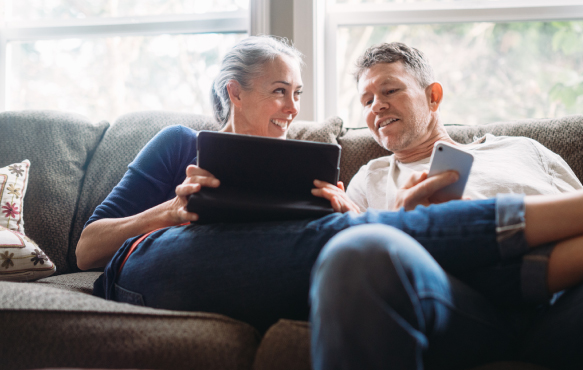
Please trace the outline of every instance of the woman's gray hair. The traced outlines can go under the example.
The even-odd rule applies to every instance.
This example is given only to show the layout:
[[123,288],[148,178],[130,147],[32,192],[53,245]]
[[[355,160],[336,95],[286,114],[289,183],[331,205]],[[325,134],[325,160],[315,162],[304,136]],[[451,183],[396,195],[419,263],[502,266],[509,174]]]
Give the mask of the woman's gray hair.
[[218,75],[215,79],[211,91],[211,100],[213,107],[215,117],[223,127],[229,120],[231,108],[231,102],[228,94],[227,87],[230,81],[237,81],[244,90],[251,89],[251,81],[260,75],[266,62],[272,61],[281,55],[286,55],[297,61],[300,68],[303,63],[302,59],[303,55],[284,38],[278,38],[271,36],[251,36],[237,43],[225,56],[222,61],[220,71]]

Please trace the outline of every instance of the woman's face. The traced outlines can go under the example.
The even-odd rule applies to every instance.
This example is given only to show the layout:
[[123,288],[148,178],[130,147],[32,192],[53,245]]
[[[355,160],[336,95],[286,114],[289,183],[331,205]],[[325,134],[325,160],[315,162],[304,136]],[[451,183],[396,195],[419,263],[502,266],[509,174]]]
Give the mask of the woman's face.
[[251,81],[251,86],[250,90],[242,90],[238,84],[231,85],[231,99],[234,109],[232,119],[227,126],[232,123],[232,128],[225,127],[225,131],[231,131],[236,133],[285,139],[289,126],[299,112],[300,106],[300,97],[302,86],[302,82],[299,64],[289,56],[281,55],[274,60],[265,64],[260,75]]

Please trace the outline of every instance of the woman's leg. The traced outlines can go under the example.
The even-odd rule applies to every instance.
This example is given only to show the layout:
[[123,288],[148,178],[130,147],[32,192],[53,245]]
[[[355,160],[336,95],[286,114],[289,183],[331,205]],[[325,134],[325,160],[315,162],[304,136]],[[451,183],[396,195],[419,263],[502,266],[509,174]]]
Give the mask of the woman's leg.
[[340,232],[323,248],[312,273],[311,299],[312,343],[313,362],[315,370],[332,369],[409,369],[438,368],[454,369],[471,367],[482,363],[501,359],[515,339],[511,327],[500,312],[482,296],[445,272],[419,243],[401,231],[385,225],[362,225]]
[[557,195],[547,195],[529,196],[525,197],[525,217],[526,223],[525,236],[528,243],[532,246],[536,246],[550,242],[557,241],[581,235],[583,235],[583,190],[570,193],[566,193]]

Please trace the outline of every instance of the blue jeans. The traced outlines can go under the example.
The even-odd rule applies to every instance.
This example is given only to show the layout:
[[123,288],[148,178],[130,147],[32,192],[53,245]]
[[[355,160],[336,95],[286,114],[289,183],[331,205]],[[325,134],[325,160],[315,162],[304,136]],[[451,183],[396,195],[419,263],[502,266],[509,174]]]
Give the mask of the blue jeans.
[[[412,236],[432,254],[446,269],[463,274],[498,263],[510,257],[522,255],[528,247],[520,241],[506,245],[498,241],[496,200],[460,201],[426,207],[407,212],[393,212],[370,210],[362,214],[335,214],[316,220],[247,224],[192,225],[166,228],[155,232],[145,239],[129,257],[120,273],[117,268],[127,252],[128,247],[136,238],[128,240],[107,266],[104,274],[96,284],[95,294],[119,301],[159,308],[220,313],[250,323],[263,332],[280,318],[307,320],[309,315],[308,297],[311,269],[324,245],[335,235],[345,229],[362,224],[381,224],[393,226]],[[514,203],[522,204],[522,197]]]
[[[524,205],[514,197],[504,196],[497,199],[497,236],[503,258],[484,267],[461,261],[456,251],[449,254],[436,254],[417,238],[391,226],[381,225],[362,225],[343,231],[330,240],[322,251],[313,269],[311,292],[312,354],[314,369],[465,369],[487,362],[512,359],[522,360],[560,369],[583,369],[582,347],[583,343],[583,287],[578,287],[566,292],[549,304],[550,295],[546,288],[546,267],[553,244],[537,248],[520,257],[526,244],[522,230],[524,226]],[[467,253],[474,253],[474,245],[469,240],[464,243]],[[436,239],[443,240],[440,232],[432,232]]]

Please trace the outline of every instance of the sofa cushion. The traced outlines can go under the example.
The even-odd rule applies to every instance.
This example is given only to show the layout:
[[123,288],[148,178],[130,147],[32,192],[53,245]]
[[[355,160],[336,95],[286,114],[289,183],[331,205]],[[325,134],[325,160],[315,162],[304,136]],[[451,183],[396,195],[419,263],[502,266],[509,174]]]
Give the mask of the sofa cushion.
[[[567,162],[579,179],[583,179],[583,134],[583,115],[576,115],[555,119],[536,119],[494,123],[485,125],[467,126],[446,126],[447,131],[454,140],[461,143],[468,143],[488,133],[499,136],[525,136],[538,141],[552,151],[558,154]],[[381,147],[374,139],[368,128],[360,128],[344,130],[343,134],[337,139],[342,148],[341,170],[340,179],[346,183],[354,176],[361,166],[378,157],[391,154],[391,152]]]
[[341,118],[337,117],[331,117],[321,122],[307,121],[294,121],[291,125],[288,132],[288,139],[303,140],[337,144],[337,137],[341,135],[343,122]]
[[72,222],[87,163],[109,123],[103,121],[94,125],[85,117],[76,114],[51,111],[20,111],[0,113],[0,168],[27,158],[31,163],[29,183],[23,209],[27,236],[36,242],[57,266],[57,274],[71,271],[67,262],[67,251]]
[[31,240],[23,234],[0,226],[0,281],[31,281],[52,275],[56,270],[55,266],[41,249]]
[[[87,170],[87,174],[79,202],[76,218],[74,222],[70,243],[69,259],[70,265],[76,265],[75,249],[85,223],[92,214],[96,206],[100,204],[123,176],[127,169],[127,165],[132,161],[142,147],[159,131],[163,128],[172,125],[181,125],[198,130],[219,130],[219,124],[210,116],[174,112],[154,111],[146,111],[124,115],[114,122],[104,136]],[[318,123],[307,121],[294,122],[290,127],[289,138],[294,139],[336,143],[336,138],[342,130],[342,121],[338,118],[331,118],[323,122]]]
[[261,342],[257,352],[253,366],[253,370],[269,370],[273,369],[284,370],[311,370],[310,341],[310,327],[309,322],[281,319],[266,332]]
[[[0,282],[0,314],[2,318],[2,335],[0,339],[0,357],[2,361],[2,369],[24,369],[44,367],[97,367],[191,369],[250,369],[259,340],[259,335],[255,329],[246,324],[220,315],[212,314],[161,310],[108,301],[86,294],[41,283],[18,283]],[[90,273],[81,279],[91,279]]]
[[24,198],[27,188],[29,177],[30,161],[26,160],[21,162],[12,164],[0,169],[0,226],[8,229],[17,231],[24,234],[23,206]]

